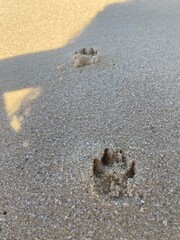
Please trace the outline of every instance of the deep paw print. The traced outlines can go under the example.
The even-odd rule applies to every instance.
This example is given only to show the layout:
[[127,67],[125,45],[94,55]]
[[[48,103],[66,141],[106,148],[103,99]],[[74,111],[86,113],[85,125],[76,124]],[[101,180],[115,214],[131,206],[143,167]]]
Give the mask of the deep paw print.
[[100,58],[99,57],[98,50],[94,50],[93,48],[83,48],[81,49],[77,52],[75,52],[74,57],[74,67],[81,67],[85,65],[88,65],[93,64],[99,62]]
[[101,158],[100,159],[96,158],[93,161],[93,169],[94,181],[95,191],[99,193],[101,195],[108,195],[109,197],[118,198],[125,196],[132,196],[132,187],[133,185],[132,180],[135,174],[135,163],[133,160],[129,165],[123,151],[117,149],[112,151],[107,148],[106,148]]

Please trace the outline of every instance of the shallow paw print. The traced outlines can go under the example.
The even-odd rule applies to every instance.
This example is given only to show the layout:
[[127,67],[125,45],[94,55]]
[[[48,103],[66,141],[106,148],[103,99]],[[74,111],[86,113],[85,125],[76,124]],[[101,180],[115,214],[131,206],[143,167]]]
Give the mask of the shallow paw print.
[[93,48],[83,48],[79,50],[80,51],[75,52],[74,57],[74,67],[81,67],[85,65],[89,65],[91,64],[98,63],[100,59],[99,55],[98,54],[98,50],[94,50]]
[[129,184],[131,178],[131,183],[133,180],[133,178],[135,174],[135,163],[133,160],[128,166],[128,163],[123,151],[117,149],[112,151],[107,148],[106,148],[101,158],[100,159],[96,158],[94,159],[93,164],[93,170],[95,191],[102,196],[107,195],[112,198],[119,198],[125,196],[133,197],[132,196],[133,188],[133,184]]

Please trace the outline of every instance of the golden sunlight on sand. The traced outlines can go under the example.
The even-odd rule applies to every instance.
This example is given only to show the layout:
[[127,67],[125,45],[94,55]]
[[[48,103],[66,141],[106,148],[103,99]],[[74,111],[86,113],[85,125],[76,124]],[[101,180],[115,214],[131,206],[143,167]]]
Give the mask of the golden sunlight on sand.
[[84,0],[45,0],[47,1],[39,0],[0,0],[0,12],[1,24],[0,29],[1,35],[0,44],[1,48],[0,53],[0,59],[4,59],[9,57],[13,57],[19,55],[53,49],[65,46],[68,42],[79,34],[91,21],[97,14],[98,12],[103,10],[108,4],[125,2],[127,0],[90,0],[92,1]]
[[32,101],[33,100],[37,98],[40,93],[40,88],[24,88],[26,89],[21,89],[14,91],[7,92],[3,95],[5,106],[6,111],[9,118],[11,127],[15,130],[13,131],[19,132],[21,129],[21,127],[26,118],[29,116],[31,108],[30,104]]

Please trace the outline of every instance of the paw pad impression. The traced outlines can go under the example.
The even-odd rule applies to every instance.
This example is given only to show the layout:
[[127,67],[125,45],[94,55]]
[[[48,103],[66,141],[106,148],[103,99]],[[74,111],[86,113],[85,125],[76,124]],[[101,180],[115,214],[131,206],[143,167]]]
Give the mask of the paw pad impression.
[[99,58],[100,59],[98,54],[98,50],[94,50],[93,48],[83,48],[79,50],[80,51],[75,52],[74,57],[74,67],[81,67],[85,65],[88,65],[93,64],[99,62]]
[[132,180],[135,174],[135,163],[133,160],[129,165],[123,151],[121,150],[116,149],[111,151],[107,148],[106,148],[101,158],[100,159],[96,158],[93,161],[93,167],[94,183],[96,192],[97,192],[102,195],[106,194],[110,197],[119,198],[125,196],[132,196],[133,189],[132,188],[133,184]]

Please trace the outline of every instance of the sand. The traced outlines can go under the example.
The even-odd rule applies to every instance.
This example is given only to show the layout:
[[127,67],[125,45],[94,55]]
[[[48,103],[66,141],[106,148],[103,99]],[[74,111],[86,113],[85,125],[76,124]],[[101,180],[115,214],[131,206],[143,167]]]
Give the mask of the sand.
[[[14,47],[14,57],[8,58],[10,51],[3,52],[4,59],[0,63],[0,134],[1,138],[0,145],[0,239],[5,240],[17,239],[38,240],[62,240],[66,239],[99,240],[129,240],[133,239],[154,240],[178,240],[180,235],[179,184],[180,110],[179,88],[180,76],[179,44],[180,40],[180,5],[178,0],[162,0],[156,1],[142,0],[107,5],[104,10],[95,16],[74,41],[56,49],[40,52],[30,49],[23,55],[23,47]],[[127,183],[131,191],[131,184],[136,184],[129,196],[123,196],[117,199],[108,198],[94,190],[93,163],[93,158],[100,158],[105,148],[116,149],[122,149],[129,162],[135,161],[135,174],[132,182]],[[99,50],[102,60],[98,63],[75,68],[72,60],[74,53],[84,47],[92,47]],[[19,128],[13,128],[11,121],[15,115]],[[44,37],[48,46],[49,39],[45,33]]]
[[0,18],[1,22],[0,27],[1,36],[0,43],[1,48],[0,51],[0,59],[11,57],[28,53],[45,51],[65,46],[82,32],[86,26],[90,23],[95,16],[105,8],[108,4],[125,2],[127,0],[92,0],[89,2],[82,0],[48,0],[44,1],[36,0],[25,0],[21,1],[17,0],[5,0],[7,1],[0,0]]

